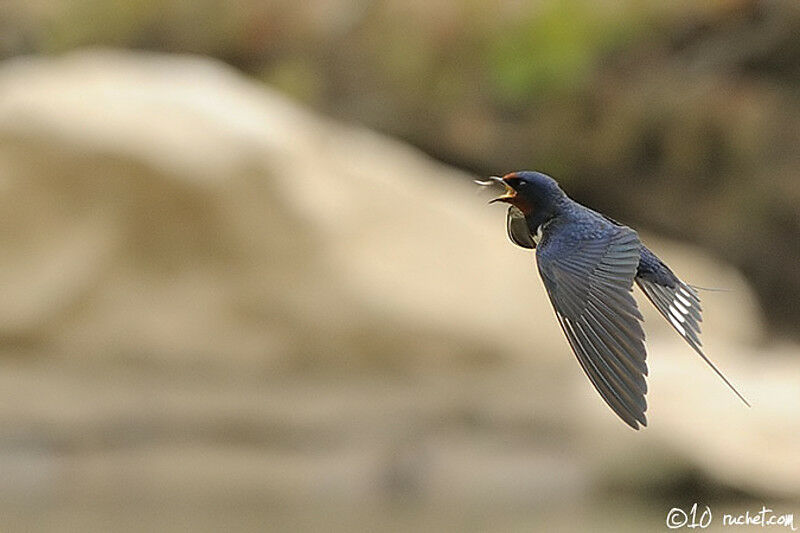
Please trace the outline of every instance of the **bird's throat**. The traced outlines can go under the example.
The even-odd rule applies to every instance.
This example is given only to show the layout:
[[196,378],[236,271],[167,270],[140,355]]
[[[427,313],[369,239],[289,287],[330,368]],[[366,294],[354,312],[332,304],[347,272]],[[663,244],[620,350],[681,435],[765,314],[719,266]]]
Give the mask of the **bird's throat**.
[[516,195],[505,200],[505,201],[514,206],[518,208],[524,215],[528,216],[532,214],[534,210],[534,207],[530,200],[523,195],[519,194]]

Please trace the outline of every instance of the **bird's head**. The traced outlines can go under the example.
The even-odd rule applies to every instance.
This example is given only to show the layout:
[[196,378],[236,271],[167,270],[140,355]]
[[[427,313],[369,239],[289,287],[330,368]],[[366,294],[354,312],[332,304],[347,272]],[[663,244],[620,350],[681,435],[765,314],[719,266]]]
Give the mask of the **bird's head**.
[[542,173],[530,171],[519,171],[506,174],[502,177],[492,176],[488,181],[475,181],[481,185],[502,184],[505,188],[505,193],[489,202],[500,202],[508,203],[518,208],[526,215],[536,211],[549,208],[555,200],[565,195],[554,179]]

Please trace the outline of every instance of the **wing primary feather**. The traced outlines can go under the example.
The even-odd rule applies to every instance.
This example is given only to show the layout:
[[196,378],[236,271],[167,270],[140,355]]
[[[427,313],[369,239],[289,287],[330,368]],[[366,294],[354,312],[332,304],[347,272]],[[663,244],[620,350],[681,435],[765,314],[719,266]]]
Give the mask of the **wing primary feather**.
[[[611,390],[618,391],[617,395],[629,411],[635,416],[639,410],[643,411],[647,408],[643,395],[634,382],[625,378],[625,370],[618,367],[615,356],[611,354],[603,341],[591,330],[583,317],[574,324],[579,331],[584,347],[588,347],[595,356],[592,361],[596,367],[609,383],[614,382],[615,386]],[[633,408],[632,403],[637,409]]]
[[581,345],[580,345],[569,320],[563,317],[559,317],[562,328],[582,368],[603,399],[624,422],[634,429],[639,430],[637,420],[620,401],[596,369],[588,358],[583,355],[584,351]]
[[647,371],[646,364],[642,361],[629,357],[629,351],[626,351],[618,341],[600,322],[592,313],[588,313],[586,317],[586,324],[595,336],[602,339],[604,343],[613,353],[615,366],[619,368],[620,373],[624,372],[627,378],[631,380],[641,392],[645,393],[647,390],[646,382],[643,378]]

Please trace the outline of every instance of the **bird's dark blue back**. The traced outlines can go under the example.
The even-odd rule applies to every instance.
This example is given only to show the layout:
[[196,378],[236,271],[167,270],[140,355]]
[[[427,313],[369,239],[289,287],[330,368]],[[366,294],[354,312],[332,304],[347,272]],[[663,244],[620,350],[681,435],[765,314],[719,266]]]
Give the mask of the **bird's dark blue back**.
[[[680,283],[679,279],[666,264],[662,261],[650,250],[642,243],[640,253],[640,261],[636,277],[663,286],[673,288],[677,287]],[[594,218],[600,218],[614,226],[624,226],[624,225],[610,217],[586,207],[571,200],[574,205],[569,208],[584,214],[589,214],[594,215]]]
[[617,232],[622,225],[566,197],[564,202],[559,206],[559,215],[543,225],[542,230],[542,240],[539,251],[548,240],[554,235],[558,235],[557,241],[552,243],[548,253],[558,254],[572,247],[578,246],[583,242],[587,242],[601,240],[607,236]]

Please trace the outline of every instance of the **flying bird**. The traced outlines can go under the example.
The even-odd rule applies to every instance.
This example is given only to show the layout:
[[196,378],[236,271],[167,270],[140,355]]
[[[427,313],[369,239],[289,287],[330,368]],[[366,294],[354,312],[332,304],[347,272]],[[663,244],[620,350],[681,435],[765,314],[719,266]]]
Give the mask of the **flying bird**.
[[507,234],[513,243],[526,249],[535,249],[538,269],[560,325],[584,372],[609,407],[634,430],[646,425],[647,367],[643,318],[632,295],[634,281],[665,319],[746,405],[750,405],[707,356],[703,352],[700,339],[701,305],[696,288],[679,279],[670,268],[642,243],[634,230],[569,198],[554,179],[539,172],[519,171],[475,183],[482,185],[502,184],[506,189],[503,195],[490,201],[509,203],[506,221]]

